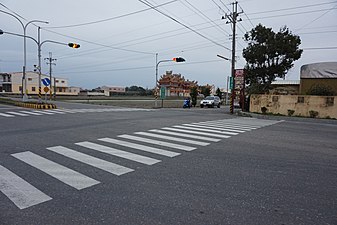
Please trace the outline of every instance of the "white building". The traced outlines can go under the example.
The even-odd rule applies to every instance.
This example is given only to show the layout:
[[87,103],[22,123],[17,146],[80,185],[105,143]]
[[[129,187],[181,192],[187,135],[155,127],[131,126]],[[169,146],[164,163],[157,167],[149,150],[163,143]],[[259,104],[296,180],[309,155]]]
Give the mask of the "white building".
[[[23,72],[15,72],[13,73],[0,73],[0,91],[8,93],[17,94],[22,94],[22,82]],[[61,95],[78,95],[79,91],[79,88],[69,87],[68,83],[68,79],[62,78],[53,77],[51,81],[51,86],[48,85],[48,89],[51,87],[52,91],[52,94]],[[37,72],[26,72],[27,85],[26,89],[28,95],[32,94],[37,96],[39,87],[39,76]],[[45,85],[41,83],[42,94],[45,94],[47,89],[45,91]],[[41,77],[42,81],[45,78],[49,78],[49,75],[42,74]]]

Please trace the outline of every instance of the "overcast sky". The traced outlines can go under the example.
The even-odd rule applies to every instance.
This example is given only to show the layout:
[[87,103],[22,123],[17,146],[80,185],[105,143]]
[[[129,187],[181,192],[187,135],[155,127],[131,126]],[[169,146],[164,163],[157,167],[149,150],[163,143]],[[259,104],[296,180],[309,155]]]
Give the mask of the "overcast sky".
[[[198,81],[199,85],[213,84],[217,87],[226,87],[226,77],[230,75],[230,62],[218,58],[217,54],[231,58],[231,25],[220,18],[233,9],[230,0],[141,0],[155,6],[162,14],[138,0],[67,1],[63,0],[52,1],[32,0],[0,0],[0,10],[19,15],[24,23],[33,20],[48,20],[49,24],[35,23],[42,27],[41,40],[51,40],[65,43],[76,42],[82,46],[78,49],[73,49],[63,45],[48,43],[42,44],[42,59],[48,57],[51,51],[56,64],[53,68],[53,74],[58,77],[68,78],[70,85],[86,88],[93,88],[104,85],[123,86],[134,85],[153,88],[155,84],[155,75],[156,53],[158,53],[158,60],[165,60],[180,56],[186,59],[186,63],[162,62],[159,67],[159,77],[167,70],[182,74],[186,79]],[[295,34],[300,36],[304,51],[300,60],[296,61],[294,66],[285,78],[289,80],[299,80],[300,66],[310,63],[332,61],[337,61],[337,0],[305,0],[300,1],[288,0],[243,0],[238,2],[241,21],[237,27],[237,61],[236,68],[243,68],[245,64],[241,51],[246,45],[242,37],[247,32],[260,23],[276,32],[285,25]],[[23,38],[3,33],[0,37],[0,72],[15,72],[22,71],[23,61]],[[6,32],[23,34],[23,30],[19,22],[13,17],[0,11],[0,29]],[[37,63],[37,48],[34,42],[27,38],[27,71],[33,71],[33,65]],[[27,35],[37,38],[37,27],[30,23],[27,28]],[[47,74],[49,68],[43,60],[42,72]]]

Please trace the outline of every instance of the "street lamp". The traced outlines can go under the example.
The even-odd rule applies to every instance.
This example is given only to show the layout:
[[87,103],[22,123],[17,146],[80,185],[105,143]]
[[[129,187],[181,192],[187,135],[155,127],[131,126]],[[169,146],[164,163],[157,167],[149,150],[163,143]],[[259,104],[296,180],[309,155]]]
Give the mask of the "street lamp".
[[[228,82],[229,84],[228,75],[227,78],[227,89],[226,94],[225,105],[227,105],[228,93]],[[233,95],[231,95],[230,108],[231,111],[233,109],[234,103]],[[232,60],[228,58],[218,54],[217,57],[221,58],[228,61],[230,61]],[[235,79],[233,77],[232,76],[231,80]],[[230,88],[233,90],[233,87]],[[232,111],[230,112],[233,113]]]
[[[15,15],[11,13],[5,12],[7,11],[0,10],[0,12],[4,13],[13,17],[18,20],[21,25],[23,29],[24,45],[24,59],[23,72],[22,83],[22,87],[23,101],[25,101],[28,99],[27,92],[28,92],[26,88],[27,88],[26,70],[26,30],[28,25],[35,22],[38,23],[43,23],[47,24],[50,22],[38,20],[32,20],[28,22],[25,24]],[[24,94],[23,92],[24,90]]]
[[38,50],[38,66],[37,66],[39,77],[39,103],[41,100],[41,48],[43,44],[48,42],[51,43],[63,45],[68,46],[74,48],[79,48],[80,46],[79,44],[73,43],[64,43],[56,41],[50,40],[46,40],[42,42],[40,42],[40,27],[38,27],[38,40],[37,40],[32,37],[9,32],[6,32],[0,29],[0,35],[3,34],[7,34],[31,39],[32,40],[37,44]]
[[155,94],[155,108],[157,108],[157,104],[158,92],[158,67],[160,63],[165,62],[169,62],[173,61],[178,62],[185,62],[185,59],[181,57],[179,57],[167,60],[160,60],[158,63],[157,60],[158,53],[156,53],[156,77]]

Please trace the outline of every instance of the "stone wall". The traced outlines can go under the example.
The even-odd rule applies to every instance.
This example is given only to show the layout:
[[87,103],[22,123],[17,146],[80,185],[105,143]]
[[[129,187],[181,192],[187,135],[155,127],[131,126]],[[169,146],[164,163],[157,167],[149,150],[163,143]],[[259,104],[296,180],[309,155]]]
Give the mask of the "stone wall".
[[250,112],[263,113],[264,109],[266,113],[296,116],[312,117],[323,118],[333,118],[337,119],[337,96],[321,96],[299,95],[252,95],[250,99]]

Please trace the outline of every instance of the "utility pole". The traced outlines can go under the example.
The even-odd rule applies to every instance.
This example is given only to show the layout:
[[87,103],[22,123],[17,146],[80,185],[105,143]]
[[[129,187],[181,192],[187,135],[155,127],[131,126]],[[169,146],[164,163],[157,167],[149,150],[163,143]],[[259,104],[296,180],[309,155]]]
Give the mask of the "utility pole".
[[[49,58],[45,58],[46,61],[47,59],[47,64],[49,65],[49,69],[50,81],[50,102],[52,99],[52,65],[56,65],[56,64],[52,62],[57,60],[52,58],[52,54],[53,53],[49,52]],[[56,84],[54,81],[54,86],[55,88]]]
[[222,18],[224,19],[228,19],[227,23],[225,24],[232,23],[232,29],[233,33],[232,38],[232,50],[231,69],[231,81],[232,81],[230,105],[230,113],[233,114],[234,112],[235,89],[235,66],[236,58],[235,54],[236,48],[236,23],[242,21],[241,19],[237,20],[238,16],[244,12],[237,12],[237,7],[238,3],[236,0],[235,2],[231,4],[233,5],[232,13],[228,15],[229,14],[224,14],[226,15]]

